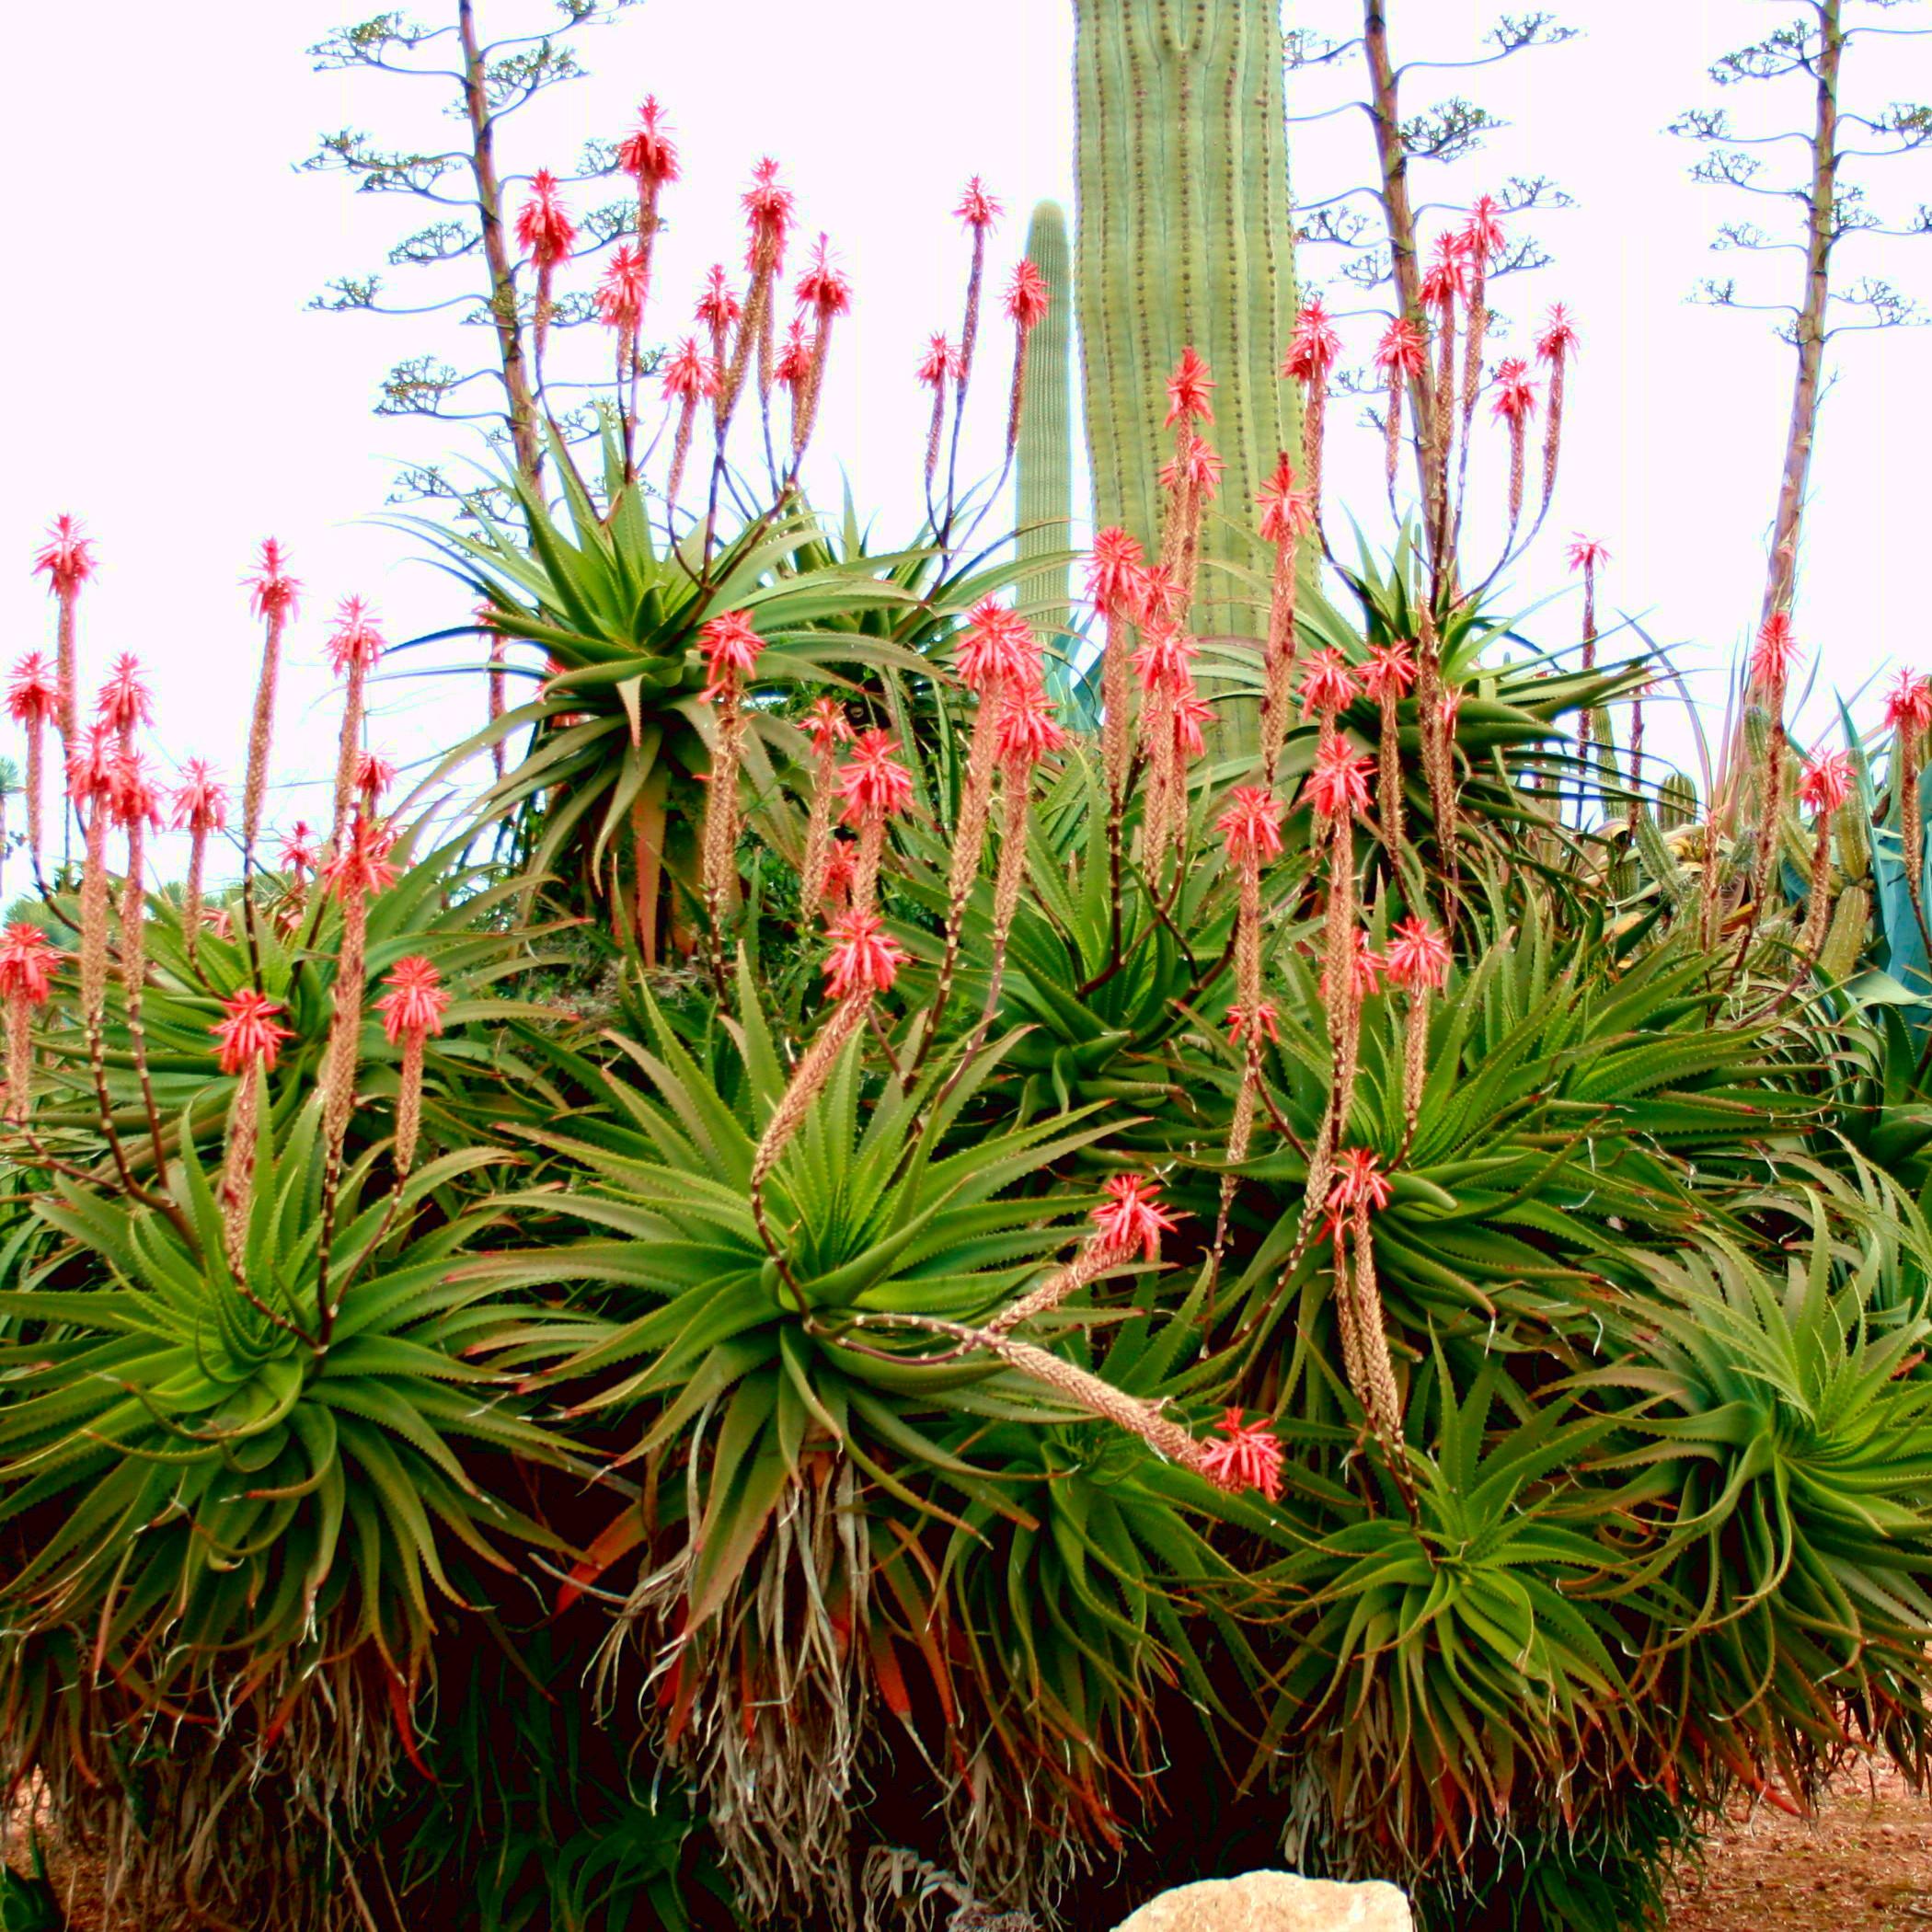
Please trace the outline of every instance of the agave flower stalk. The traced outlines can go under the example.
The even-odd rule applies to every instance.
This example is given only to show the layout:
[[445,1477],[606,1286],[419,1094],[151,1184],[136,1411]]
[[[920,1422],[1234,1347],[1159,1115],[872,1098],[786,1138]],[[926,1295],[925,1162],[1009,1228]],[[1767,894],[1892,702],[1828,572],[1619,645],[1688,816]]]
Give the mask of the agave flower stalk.
[[697,412],[702,402],[716,398],[720,378],[717,360],[701,352],[695,338],[686,338],[666,362],[661,375],[665,394],[676,406],[678,411],[665,493],[667,520],[673,515],[695,433]]
[[147,687],[142,678],[137,659],[124,652],[118,657],[97,698],[97,717],[114,735],[120,753],[125,755],[132,752],[136,731],[153,722],[152,700]]
[[192,758],[183,766],[183,782],[170,796],[172,827],[190,832],[190,857],[184,894],[183,925],[186,947],[190,960],[194,958],[203,916],[204,873],[207,845],[210,834],[226,828],[228,795],[206,761]]
[[927,351],[915,369],[916,379],[932,389],[933,400],[925,455],[924,478],[927,500],[928,520],[937,532],[942,522],[932,496],[943,442],[949,383],[957,382],[961,364],[958,349],[941,332],[930,336]]
[[1073,1260],[985,1322],[981,1333],[998,1338],[1059,1305],[1073,1294],[1133,1259],[1136,1252],[1147,1262],[1158,1262],[1161,1234],[1176,1230],[1178,1222],[1160,1198],[1160,1184],[1144,1176],[1121,1174],[1109,1177],[1105,1184],[1106,1201],[1093,1211],[1094,1231],[1082,1243]]
[[1374,1262],[1373,1213],[1389,1203],[1393,1190],[1374,1152],[1353,1146],[1342,1154],[1328,1200],[1333,1235],[1335,1294],[1346,1374],[1412,1520],[1417,1512],[1402,1419],[1402,1409]]
[[[1178,706],[1194,688],[1190,665],[1198,650],[1192,639],[1181,633],[1166,615],[1156,615],[1156,595],[1150,593],[1145,609],[1147,628],[1132,661],[1141,688],[1140,730],[1148,775],[1142,824],[1142,861],[1150,879],[1157,879],[1179,834],[1186,804],[1186,776],[1178,766],[1180,741],[1176,729]],[[1171,589],[1173,580],[1158,570],[1149,580]]]
[[433,962],[422,955],[411,955],[397,961],[384,983],[386,991],[375,1003],[388,1041],[402,1048],[396,1120],[394,1163],[398,1187],[412,1168],[420,1129],[422,1080],[427,1039],[443,1032],[443,1016],[451,998]]
[[27,749],[25,788],[29,848],[37,883],[43,874],[43,801],[45,783],[45,729],[51,723],[58,729],[61,708],[61,692],[56,673],[40,652],[29,652],[17,662],[7,695],[7,713],[24,730]]
[[1160,566],[1179,587],[1176,617],[1182,618],[1191,604],[1198,564],[1202,519],[1222,464],[1199,434],[1196,424],[1213,422],[1209,396],[1215,385],[1205,362],[1191,346],[1185,348],[1167,384],[1168,406],[1162,426],[1175,431],[1174,453],[1157,477],[1166,499],[1161,536]]
[[146,833],[163,824],[158,794],[145,773],[145,759],[138,753],[124,750],[115,756],[108,804],[114,823],[124,833],[127,845],[127,862],[121,902],[121,966],[130,1025],[138,1037],[143,988],[146,978],[144,941],[145,914],[144,848]]
[[830,260],[828,236],[821,235],[807,270],[796,287],[797,298],[812,318],[812,332],[803,381],[795,392],[791,468],[795,476],[815,424],[829,355],[833,321],[850,311],[851,285],[848,277]]
[[92,540],[82,536],[77,520],[65,514],[57,517],[41,549],[36,555],[35,570],[48,575],[50,592],[57,603],[56,679],[60,693],[58,720],[64,756],[71,761],[78,750],[76,617],[80,590],[96,569]]
[[1915,918],[1928,952],[1932,952],[1932,926],[1928,926],[1924,903],[1923,876],[1926,862],[1922,782],[1926,730],[1932,726],[1932,684],[1921,673],[1902,668],[1886,703],[1886,723],[1894,731],[1893,787],[1899,800],[1903,868]]
[[52,972],[59,956],[43,932],[32,924],[18,922],[0,932],[0,1003],[5,1006],[6,1051],[5,1098],[0,1116],[16,1122],[25,1122],[30,1110],[32,1070],[31,1026],[33,1014],[49,1001]]
[[243,798],[243,857],[245,880],[252,874],[255,851],[261,829],[273,729],[274,711],[284,632],[298,610],[299,584],[287,573],[286,559],[280,545],[272,538],[262,543],[258,571],[250,581],[252,612],[264,622],[264,643],[252,714]]
[[1457,795],[1454,752],[1456,721],[1460,705],[1460,693],[1446,689],[1442,679],[1441,661],[1432,615],[1425,603],[1419,610],[1416,693],[1423,772],[1429,792],[1438,844],[1452,879],[1455,873],[1457,830]]
[[1002,788],[1001,843],[995,872],[989,986],[974,1049],[996,1014],[1003,983],[1007,946],[1027,876],[1028,823],[1033,770],[1045,758],[1064,749],[1067,735],[1055,720],[1053,704],[1038,685],[1008,687],[1003,695],[995,748]]
[[[489,638],[487,681],[488,722],[494,728],[507,712],[507,640],[496,627],[494,606],[486,603],[477,605],[475,614],[478,628]],[[490,750],[494,777],[500,782],[505,775],[508,756],[502,734],[493,736]]]
[[[951,372],[953,420],[947,464],[948,475],[943,504],[936,527],[942,547],[949,542],[957,500],[958,466],[965,402],[972,371],[981,317],[987,240],[1003,212],[1002,204],[985,190],[979,176],[971,177],[955,213],[970,237],[970,260],[960,339]],[[933,451],[932,467],[937,469],[937,450]]]
[[1501,209],[1493,198],[1486,194],[1477,200],[1456,238],[1466,270],[1466,325],[1461,398],[1463,453],[1466,461],[1481,385],[1482,360],[1488,328],[1487,280],[1491,263],[1500,259],[1505,251],[1507,237],[1500,218]]
[[1010,466],[1018,447],[1023,411],[1030,341],[1035,329],[1046,319],[1052,300],[1045,276],[1032,260],[1023,259],[1015,268],[1005,298],[1005,310],[1015,329],[1014,370],[1009,402],[1005,463]]
[[872,912],[890,818],[905,810],[913,796],[914,783],[910,770],[893,755],[897,745],[887,732],[874,729],[859,733],[837,779],[843,822],[857,834],[850,891],[851,912]]
[[1390,983],[1405,992],[1408,1000],[1403,1055],[1404,1152],[1412,1144],[1418,1126],[1427,1073],[1431,996],[1446,988],[1452,951],[1441,932],[1419,916],[1410,915],[1394,926],[1383,965]]
[[[1580,665],[1586,674],[1595,671],[1598,638],[1596,609],[1597,576],[1610,557],[1603,543],[1578,534],[1572,541],[1568,555],[1571,569],[1583,574],[1584,591]],[[1587,761],[1593,728],[1593,714],[1586,705],[1578,719],[1578,738],[1580,750]]]
[[661,104],[654,96],[649,96],[639,104],[638,127],[619,145],[615,157],[617,166],[635,180],[638,197],[638,236],[645,291],[648,294],[650,260],[660,222],[658,208],[661,189],[680,178],[680,161]]
[[1567,308],[1560,303],[1552,307],[1535,346],[1537,358],[1548,366],[1547,400],[1543,455],[1542,499],[1538,519],[1547,514],[1554,494],[1559,456],[1568,362],[1578,351],[1580,339]]
[[1800,776],[1799,788],[1800,800],[1816,813],[1815,841],[1809,879],[1806,918],[1800,937],[1800,976],[1814,963],[1824,943],[1831,916],[1831,835],[1834,821],[1852,798],[1854,784],[1850,757],[1845,751],[1834,751],[1809,760]]
[[768,392],[770,378],[768,358],[771,337],[771,299],[795,205],[794,194],[777,180],[777,163],[766,156],[753,167],[753,185],[742,198],[750,227],[749,278],[731,352],[723,373],[716,413],[720,445],[750,372],[754,350],[761,354],[761,390]]
[[1114,525],[1097,532],[1087,574],[1087,595],[1105,627],[1102,663],[1101,757],[1108,787],[1110,857],[1112,897],[1118,923],[1122,834],[1129,771],[1132,724],[1131,675],[1131,628],[1144,601],[1146,576],[1142,545],[1123,529]]
[[1315,529],[1320,535],[1326,411],[1331,375],[1341,351],[1341,340],[1318,297],[1310,297],[1300,309],[1282,369],[1282,377],[1302,384],[1303,471]]
[[275,1018],[285,1009],[252,988],[244,988],[223,1002],[224,1019],[210,1029],[219,1043],[219,1067],[224,1075],[239,1076],[227,1120],[220,1194],[225,1249],[232,1269],[238,1277],[244,1273],[247,1232],[264,1078],[275,1067],[282,1042],[294,1035]]
[[1773,857],[1784,803],[1785,706],[1789,674],[1799,650],[1790,616],[1788,611],[1776,611],[1761,627],[1749,665],[1751,696],[1762,707],[1766,719],[1765,742],[1758,778],[1759,824],[1751,885],[1754,926],[1774,881]]
[[828,874],[834,857],[833,818],[836,796],[838,747],[853,742],[854,733],[843,707],[828,696],[815,701],[807,715],[804,727],[813,747],[813,783],[800,868],[800,927],[807,927],[825,909]]
[[1236,1186],[1233,1169],[1248,1159],[1259,1086],[1261,1041],[1273,1028],[1273,1012],[1262,991],[1260,877],[1265,867],[1282,854],[1281,807],[1267,787],[1236,787],[1215,827],[1224,836],[1227,862],[1237,877],[1237,904],[1234,937],[1236,1000],[1230,1020],[1236,1046],[1244,1048],[1243,1074],[1227,1145],[1215,1244],[1217,1259],[1225,1244],[1227,1221]]
[[[736,854],[740,825],[738,787],[744,726],[742,711],[742,680],[752,673],[764,644],[751,625],[749,612],[733,610],[708,620],[698,632],[698,649],[707,667],[708,681],[700,695],[702,702],[716,703],[716,725],[700,845],[700,887],[710,926],[714,966],[722,985],[722,937],[725,914],[736,897]],[[638,914],[640,924],[647,913],[640,903]]]
[[531,195],[519,211],[515,225],[516,242],[532,259],[538,274],[535,308],[535,351],[539,388],[543,383],[543,366],[548,329],[554,312],[552,290],[556,270],[569,259],[576,238],[576,224],[562,201],[556,176],[548,169],[538,169],[531,178]]
[[1399,462],[1405,390],[1424,381],[1428,372],[1428,342],[1419,327],[1406,316],[1394,316],[1374,351],[1374,365],[1384,374],[1386,386],[1384,418],[1386,481],[1392,501]]
[[1405,639],[1384,645],[1371,645],[1361,678],[1365,694],[1379,706],[1378,749],[1377,829],[1383,845],[1393,859],[1404,838],[1405,813],[1400,760],[1399,704],[1415,684],[1419,674],[1412,645]]
[[[730,286],[726,271],[721,264],[714,264],[707,273],[705,290],[695,307],[696,320],[709,333],[710,361],[721,378],[731,332],[742,316],[742,304]],[[715,410],[717,398],[715,391],[712,397]]]
[[1644,762],[1644,699],[1650,687],[1648,682],[1638,685],[1631,694],[1630,756],[1629,777],[1631,796],[1627,806],[1627,828],[1632,842],[1637,838],[1642,811],[1642,788],[1645,781]]
[[1497,374],[1498,391],[1492,408],[1497,419],[1505,424],[1510,439],[1510,470],[1508,487],[1509,523],[1506,543],[1512,543],[1521,518],[1526,482],[1527,432],[1536,407],[1535,389],[1528,375],[1528,364],[1520,358],[1507,358],[1500,364]]
[[90,1032],[98,1033],[103,1014],[108,973],[109,887],[106,861],[106,842],[110,815],[115,758],[114,733],[106,724],[96,724],[69,760],[67,788],[69,799],[84,827],[85,844],[80,901],[79,980],[83,1021]]
[[1438,237],[1435,259],[1419,282],[1419,299],[1431,318],[1435,361],[1433,384],[1423,385],[1430,403],[1430,419],[1423,435],[1427,484],[1424,512],[1439,573],[1446,573],[1445,554],[1450,545],[1452,524],[1449,483],[1456,415],[1456,315],[1467,291],[1465,263],[1454,236]]
[[335,674],[345,680],[344,706],[339,735],[331,845],[339,852],[356,796],[365,709],[366,680],[384,650],[384,640],[369,609],[359,597],[350,597],[339,607],[338,624],[327,643]]
[[1296,487],[1295,474],[1284,452],[1278,456],[1275,470],[1256,496],[1261,511],[1259,530],[1261,540],[1274,548],[1274,561],[1264,661],[1264,689],[1260,710],[1260,777],[1264,788],[1273,784],[1289,722],[1296,650],[1296,609],[1299,567],[1299,539],[1314,528],[1314,513],[1307,492]]

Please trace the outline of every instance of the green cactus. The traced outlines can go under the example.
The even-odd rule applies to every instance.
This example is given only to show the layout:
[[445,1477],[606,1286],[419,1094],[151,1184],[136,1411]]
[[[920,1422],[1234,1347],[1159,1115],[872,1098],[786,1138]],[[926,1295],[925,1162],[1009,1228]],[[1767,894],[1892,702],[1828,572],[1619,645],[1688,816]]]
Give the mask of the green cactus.
[[[1072,276],[1065,215],[1057,201],[1043,201],[1034,209],[1025,251],[1048,285],[1050,304],[1029,345],[1017,463],[1018,554],[1022,561],[1064,552],[1069,547],[1073,501],[1071,401]],[[1063,561],[1029,572],[1018,586],[1020,602],[1044,632],[1065,634],[1071,618],[1069,567]]]
[[1087,426],[1097,525],[1121,523],[1153,550],[1161,520],[1157,471],[1171,452],[1162,423],[1167,377],[1188,345],[1208,358],[1216,385],[1212,441],[1225,463],[1217,514],[1211,512],[1193,627],[1204,634],[1260,635],[1264,616],[1215,563],[1266,570],[1251,529],[1254,496],[1281,451],[1298,447],[1297,398],[1277,374],[1295,315],[1281,21],[1273,0],[1075,0],[1078,213],[1076,270]]

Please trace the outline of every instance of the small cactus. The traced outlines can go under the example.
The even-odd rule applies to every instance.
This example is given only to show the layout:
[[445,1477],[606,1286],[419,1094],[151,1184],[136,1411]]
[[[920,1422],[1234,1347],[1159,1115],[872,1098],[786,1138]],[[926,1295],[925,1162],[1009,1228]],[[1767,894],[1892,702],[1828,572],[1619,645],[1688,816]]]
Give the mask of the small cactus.
[[[1071,397],[1072,275],[1065,215],[1057,201],[1043,201],[1033,210],[1025,252],[1047,283],[1051,302],[1029,349],[1017,461],[1018,554],[1022,560],[1064,553],[1069,548],[1073,502]],[[1066,634],[1072,615],[1068,565],[1063,561],[1029,573],[1018,587],[1021,604],[1048,638]]]

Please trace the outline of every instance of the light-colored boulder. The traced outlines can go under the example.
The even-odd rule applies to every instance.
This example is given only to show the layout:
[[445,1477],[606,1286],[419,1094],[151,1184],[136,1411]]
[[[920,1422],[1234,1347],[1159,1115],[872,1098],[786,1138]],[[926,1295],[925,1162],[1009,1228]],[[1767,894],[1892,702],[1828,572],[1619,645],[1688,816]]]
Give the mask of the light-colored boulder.
[[1288,1872],[1261,1871],[1233,1879],[1199,1881],[1164,1892],[1135,1911],[1116,1932],[1414,1932],[1407,1896],[1394,1885],[1378,1881],[1352,1884],[1306,1879]]

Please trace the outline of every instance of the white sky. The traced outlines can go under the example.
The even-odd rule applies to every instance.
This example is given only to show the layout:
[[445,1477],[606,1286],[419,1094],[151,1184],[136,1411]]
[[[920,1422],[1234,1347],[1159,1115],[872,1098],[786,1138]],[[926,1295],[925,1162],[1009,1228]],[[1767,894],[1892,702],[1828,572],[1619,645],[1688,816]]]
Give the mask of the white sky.
[[[102,561],[83,609],[84,679],[129,649],[153,669],[164,765],[203,754],[237,772],[258,648],[239,582],[262,535],[281,537],[308,589],[284,702],[283,776],[324,771],[334,719],[319,649],[335,600],[357,591],[376,604],[394,639],[459,619],[466,604],[406,537],[376,523],[395,458],[470,454],[475,434],[375,420],[368,405],[389,362],[419,348],[466,362],[475,331],[304,313],[326,277],[376,267],[390,242],[421,223],[419,204],[293,170],[319,130],[351,124],[429,146],[449,137],[427,104],[432,83],[312,73],[304,49],[353,12],[339,0],[199,0],[193,27],[145,0],[98,0],[87,8],[36,8],[9,26],[14,90],[0,126],[0,176],[16,183],[17,293],[0,318],[15,458],[1,474],[0,660],[52,640],[52,605],[29,558],[56,511],[82,516]],[[655,0],[578,42],[593,78],[556,91],[505,131],[505,170],[570,166],[585,135],[620,135],[647,89],[669,106],[686,174],[668,198],[652,336],[681,332],[705,265],[740,254],[736,197],[759,153],[779,156],[808,236],[827,228],[857,287],[857,310],[835,351],[816,446],[894,540],[914,528],[926,401],[910,371],[929,330],[955,330],[963,248],[949,212],[975,171],[1008,207],[996,254],[1002,278],[1037,197],[1071,199],[1071,9],[1061,0],[979,0],[968,10],[903,0],[730,0],[721,7]],[[1788,399],[1789,355],[1758,318],[1687,305],[1694,281],[1739,260],[1708,252],[1719,219],[1781,211],[1687,182],[1694,149],[1661,132],[1682,107],[1717,101],[1704,66],[1791,11],[1746,0],[1573,0],[1561,13],[1585,38],[1467,77],[1468,91],[1514,124],[1443,185],[1460,201],[1515,173],[1548,173],[1578,198],[1574,212],[1538,218],[1557,265],[1496,294],[1522,335],[1552,300],[1570,303],[1583,332],[1557,512],[1512,589],[1524,606],[1569,584],[1560,552],[1573,528],[1602,537],[1615,555],[1604,593],[1699,665],[1722,665],[1753,624]],[[1848,692],[1892,661],[1932,660],[1924,634],[1926,451],[1932,448],[1932,335],[1912,330],[1846,339],[1820,438],[1800,594],[1800,629],[1829,682]],[[480,684],[388,685],[374,742],[402,761],[421,758],[480,719]],[[1353,114],[1294,132],[1296,191],[1310,200],[1370,172],[1367,123]],[[1392,0],[1392,35],[1406,59],[1471,52],[1494,11],[1466,0]],[[1853,52],[1848,105],[1932,96],[1932,41],[1891,40]],[[1330,502],[1376,517],[1380,452],[1340,411]],[[1874,200],[1902,215],[1932,196],[1932,162],[1923,154],[1873,171]],[[1932,242],[1856,244],[1899,282],[1932,294]],[[1291,112],[1329,106],[1357,70],[1290,78]],[[1801,86],[1731,90],[1739,113],[1803,114]],[[1359,14],[1350,0],[1296,0],[1291,22],[1345,34]],[[546,17],[539,0],[480,0],[485,29],[512,32]],[[1350,294],[1326,249],[1303,261],[1337,306]],[[998,337],[982,402],[992,438],[1006,349]],[[1798,258],[1774,255],[1743,268],[1788,285]],[[1574,599],[1536,620],[1552,642],[1574,627]],[[316,805],[311,788],[281,800],[282,822]],[[391,271],[398,294],[430,275]]]

